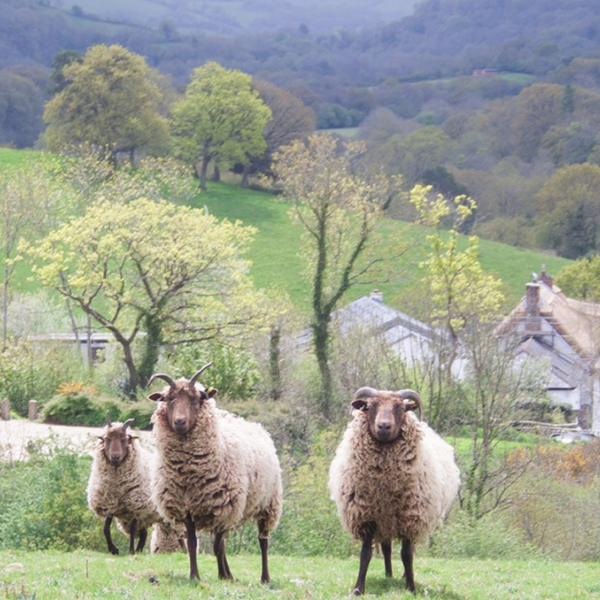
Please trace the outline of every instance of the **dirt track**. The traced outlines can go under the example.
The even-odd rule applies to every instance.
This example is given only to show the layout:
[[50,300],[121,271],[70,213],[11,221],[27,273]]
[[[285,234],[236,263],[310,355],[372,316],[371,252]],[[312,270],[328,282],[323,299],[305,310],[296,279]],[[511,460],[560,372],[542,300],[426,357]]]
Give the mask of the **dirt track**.
[[[27,446],[31,442],[42,448],[49,445],[72,448],[82,453],[86,453],[91,450],[98,436],[102,434],[104,428],[52,425],[37,423],[24,420],[13,420],[8,421],[0,420],[0,461],[11,461],[26,460],[28,456]],[[149,440],[150,432],[136,432],[136,435]]]

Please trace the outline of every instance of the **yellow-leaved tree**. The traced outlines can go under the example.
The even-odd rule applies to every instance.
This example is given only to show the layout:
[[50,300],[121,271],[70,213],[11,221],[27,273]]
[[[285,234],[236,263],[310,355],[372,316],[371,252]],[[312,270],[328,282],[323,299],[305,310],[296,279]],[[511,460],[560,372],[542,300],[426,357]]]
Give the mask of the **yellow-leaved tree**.
[[313,344],[321,379],[320,402],[323,415],[329,419],[332,399],[332,378],[330,368],[330,327],[332,314],[348,290],[358,283],[381,283],[386,277],[386,268],[406,250],[406,245],[395,243],[393,248],[384,247],[375,235],[383,217],[383,208],[399,190],[400,178],[389,178],[380,174],[370,174],[362,169],[361,159],[366,148],[362,142],[342,142],[328,135],[313,134],[305,140],[298,140],[275,153],[272,168],[276,183],[282,190],[284,199],[291,203],[291,213],[303,229],[303,254],[307,267],[307,275],[311,282]]
[[[154,369],[162,343],[179,344],[244,334],[248,328],[261,325],[266,313],[262,295],[254,290],[249,274],[249,263],[243,256],[254,233],[253,228],[243,226],[238,222],[219,221],[202,210],[139,198],[126,204],[98,200],[85,214],[58,227],[41,240],[22,249],[32,260],[34,271],[45,286],[55,289],[112,334],[122,349],[132,396],[140,385],[144,386]],[[142,353],[133,352],[136,339],[142,347]]]

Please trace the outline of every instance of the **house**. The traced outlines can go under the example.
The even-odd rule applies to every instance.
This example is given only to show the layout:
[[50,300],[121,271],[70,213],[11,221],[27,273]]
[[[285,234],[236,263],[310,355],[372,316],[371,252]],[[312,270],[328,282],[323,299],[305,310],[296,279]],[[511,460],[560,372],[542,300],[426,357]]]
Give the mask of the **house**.
[[534,274],[532,282],[526,284],[526,294],[503,322],[499,330],[515,332],[520,338],[516,359],[534,358],[544,363],[548,371],[546,389],[549,397],[557,403],[571,406],[581,427],[600,435],[600,305],[570,299],[554,284],[553,279],[542,270],[541,275]]
[[333,322],[342,332],[357,326],[365,327],[374,335],[381,336],[391,348],[395,351],[410,365],[420,362],[426,358],[431,352],[431,346],[435,337],[442,334],[429,326],[414,318],[383,303],[383,294],[378,290],[374,290],[369,296],[361,297],[333,314]]

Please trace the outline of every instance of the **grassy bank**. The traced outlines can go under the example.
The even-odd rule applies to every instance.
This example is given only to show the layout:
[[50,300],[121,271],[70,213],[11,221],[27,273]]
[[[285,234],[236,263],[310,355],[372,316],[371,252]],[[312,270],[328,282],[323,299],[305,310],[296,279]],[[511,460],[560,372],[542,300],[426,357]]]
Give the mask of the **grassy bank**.
[[[273,555],[271,559],[272,583],[266,586],[259,585],[260,559],[258,555],[231,555],[229,562],[236,579],[233,583],[217,580],[215,559],[211,556],[199,555],[201,581],[190,582],[187,576],[188,560],[184,554],[152,556],[145,554],[134,557],[82,552],[68,554],[53,552],[23,554],[2,552],[0,556],[0,600],[54,600],[64,598],[83,600],[129,598],[154,600],[204,598],[315,600],[331,600],[347,598],[357,575],[358,559],[302,558]],[[445,560],[416,555],[415,568],[418,596],[441,600],[560,600],[595,599],[600,596],[600,584],[597,565],[590,563],[560,563],[536,561]],[[391,580],[384,579],[382,559],[375,557],[367,577],[367,598],[414,598],[404,588],[403,581],[397,577]],[[402,574],[400,561],[395,552],[394,565],[396,574]]]

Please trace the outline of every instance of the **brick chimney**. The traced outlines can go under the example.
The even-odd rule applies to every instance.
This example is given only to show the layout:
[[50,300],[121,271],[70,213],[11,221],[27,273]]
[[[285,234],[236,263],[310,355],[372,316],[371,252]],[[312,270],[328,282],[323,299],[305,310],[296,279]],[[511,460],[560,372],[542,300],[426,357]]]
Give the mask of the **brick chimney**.
[[526,286],[526,303],[525,310],[527,316],[534,317],[539,316],[540,313],[539,308],[539,301],[540,297],[539,293],[540,289],[540,285],[536,283],[528,283]]
[[552,288],[553,286],[553,276],[547,274],[545,269],[545,265],[542,265],[541,275],[540,276],[540,280],[549,287]]

